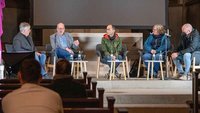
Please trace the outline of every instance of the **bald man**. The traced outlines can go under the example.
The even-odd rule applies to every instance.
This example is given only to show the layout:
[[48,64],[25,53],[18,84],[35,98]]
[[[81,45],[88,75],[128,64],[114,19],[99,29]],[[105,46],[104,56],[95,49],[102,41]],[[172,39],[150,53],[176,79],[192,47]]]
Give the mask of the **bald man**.
[[65,25],[62,23],[58,23],[56,28],[57,32],[50,36],[50,39],[51,45],[56,54],[58,58],[62,58],[65,59],[70,60],[70,54],[75,55],[75,51],[77,50],[79,45],[79,41],[78,40],[74,41],[72,35],[70,33],[66,32],[65,31]]
[[[195,29],[193,28],[191,24],[188,23],[183,25],[181,30],[182,30],[181,38],[178,46],[172,54],[171,56],[173,60],[173,61],[177,68],[179,73],[179,79],[186,80],[187,80],[188,77],[187,77],[190,71],[191,61],[192,57],[198,52],[199,52],[200,48],[199,42],[200,44],[200,39],[199,32]],[[183,70],[181,62],[183,62],[185,66],[185,69]]]

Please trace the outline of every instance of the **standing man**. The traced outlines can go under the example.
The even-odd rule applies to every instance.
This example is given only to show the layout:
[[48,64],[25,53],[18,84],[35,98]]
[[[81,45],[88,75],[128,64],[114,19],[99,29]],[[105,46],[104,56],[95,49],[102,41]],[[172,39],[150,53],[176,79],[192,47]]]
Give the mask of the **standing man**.
[[51,45],[53,49],[54,52],[55,50],[55,54],[56,54],[58,58],[63,58],[69,60],[70,60],[70,55],[74,55],[74,57],[77,57],[75,53],[75,51],[77,51],[79,45],[79,41],[77,40],[74,41],[72,35],[70,33],[66,32],[65,31],[65,25],[62,23],[58,23],[57,26],[57,32],[51,35],[50,38]]
[[[121,57],[120,53],[122,50],[122,41],[118,35],[115,31],[115,27],[112,25],[107,25],[106,32],[107,32],[103,37],[101,42],[102,46],[102,51],[103,49],[104,54],[103,58],[106,64],[109,65],[110,68],[111,64],[110,62],[107,61],[114,59],[112,60],[119,59],[117,60],[122,60],[122,55]],[[115,70],[119,65],[120,63],[119,62],[117,63],[116,61],[116,65]],[[117,74],[119,74],[117,70],[115,71],[117,76],[119,75]]]
[[[27,51],[31,52],[36,51],[36,48],[35,47],[32,39],[29,35],[31,31],[31,29],[29,28],[31,28],[29,23],[23,22],[22,23],[21,22],[19,26],[20,32],[14,37],[13,42],[13,50],[17,52],[23,52]],[[35,53],[35,59],[40,63],[41,67],[41,73],[44,79],[45,78],[49,78],[46,71],[45,72],[45,67],[46,55],[42,53],[36,52]]]
[[0,0],[0,65],[2,62],[2,46],[1,37],[3,33],[3,27],[2,23],[3,19],[3,8],[5,8],[5,0]]
[[63,113],[63,107],[61,97],[55,92],[51,90],[46,88],[39,85],[40,81],[42,78],[41,73],[40,75],[41,70],[40,65],[36,60],[32,59],[27,59],[22,62],[22,63],[19,70],[18,75],[19,80],[22,85],[21,88],[15,90],[5,96],[2,101],[2,109],[4,113],[31,113],[29,112],[36,113]]
[[[187,80],[187,77],[190,71],[190,69],[192,57],[195,52],[200,50],[200,44],[199,46],[200,40],[199,32],[195,29],[193,28],[191,24],[187,23],[182,26],[182,32],[180,41],[178,46],[172,54],[171,56],[173,60],[173,61],[176,66],[178,70],[180,79],[185,80]],[[183,70],[181,62],[183,62],[185,66],[185,70]]]

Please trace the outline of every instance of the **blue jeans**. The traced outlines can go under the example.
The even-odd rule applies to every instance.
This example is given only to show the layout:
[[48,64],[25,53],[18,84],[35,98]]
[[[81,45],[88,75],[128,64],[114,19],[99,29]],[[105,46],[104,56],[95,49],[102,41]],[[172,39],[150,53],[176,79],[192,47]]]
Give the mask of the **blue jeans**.
[[69,61],[70,60],[70,56],[71,54],[67,51],[63,49],[59,48],[58,49],[57,47],[55,51],[58,58],[62,58],[68,60]]
[[[184,73],[182,74],[186,75],[190,72],[191,60],[191,55],[192,57],[191,53],[185,53],[184,55],[180,55],[175,59],[173,59],[173,61],[178,70],[179,73]],[[185,65],[185,71],[184,71],[181,63],[182,61]]]
[[[148,65],[148,63],[144,61],[147,60],[151,60],[152,58],[152,54],[150,53],[145,53],[142,57],[143,60],[147,69]],[[160,65],[157,61],[155,64],[154,62],[154,66],[153,69],[155,74],[157,74],[159,69]],[[155,60],[159,60],[159,55],[161,54],[155,54]]]
[[43,76],[48,73],[46,72],[45,67],[46,55],[42,53],[41,54],[40,56],[36,54],[35,55],[35,59],[40,63],[41,67],[41,72],[42,76]]
[[[111,56],[109,54],[108,56],[104,56],[103,59],[105,60],[105,64],[107,64],[110,68],[111,66],[111,62],[107,62],[110,60],[111,60]],[[122,60],[122,56],[120,55],[119,54],[116,58],[116,59],[121,60]],[[120,62],[116,62],[115,66],[115,70],[120,64]]]

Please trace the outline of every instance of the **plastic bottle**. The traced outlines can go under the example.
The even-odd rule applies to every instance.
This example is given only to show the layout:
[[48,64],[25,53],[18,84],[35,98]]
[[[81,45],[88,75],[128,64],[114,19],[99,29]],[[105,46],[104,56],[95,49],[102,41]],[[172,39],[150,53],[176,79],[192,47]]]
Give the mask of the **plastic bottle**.
[[155,54],[152,55],[152,60],[155,60]]
[[72,62],[74,57],[72,53],[70,56],[70,59]]
[[79,50],[78,59],[79,60],[81,60],[81,52]]

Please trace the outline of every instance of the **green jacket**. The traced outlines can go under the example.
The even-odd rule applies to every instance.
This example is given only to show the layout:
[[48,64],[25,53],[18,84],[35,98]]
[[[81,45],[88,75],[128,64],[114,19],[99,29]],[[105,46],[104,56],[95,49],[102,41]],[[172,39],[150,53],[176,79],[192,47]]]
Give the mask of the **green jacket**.
[[122,41],[116,33],[115,35],[115,39],[111,41],[109,38],[109,35],[105,34],[102,39],[101,45],[102,43],[102,49],[104,53],[105,56],[112,54],[116,56],[118,56],[122,50]]

